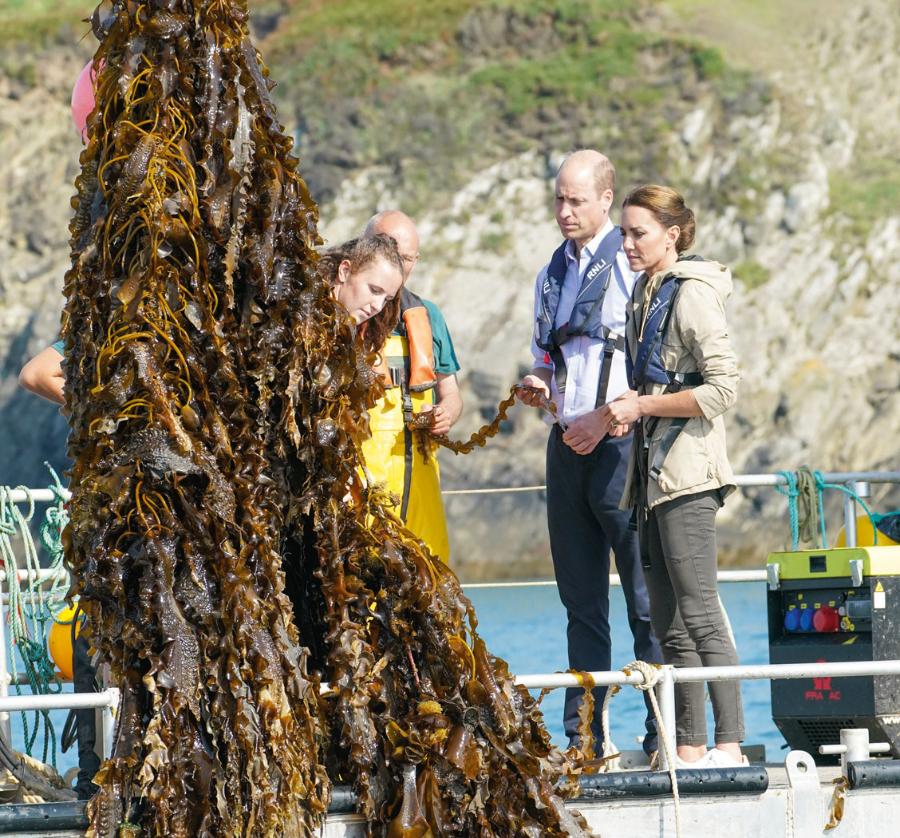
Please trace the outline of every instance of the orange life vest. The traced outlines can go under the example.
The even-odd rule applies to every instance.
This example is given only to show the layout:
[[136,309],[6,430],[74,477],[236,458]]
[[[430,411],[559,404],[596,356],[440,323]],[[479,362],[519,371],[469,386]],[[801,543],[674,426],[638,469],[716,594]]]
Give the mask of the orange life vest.
[[433,337],[428,312],[420,298],[405,288],[401,291],[401,317],[395,332],[408,340],[408,357],[406,375],[402,377],[398,368],[389,368],[385,360],[385,352],[380,353],[375,369],[382,378],[385,388],[402,387],[413,393],[423,392],[436,386],[437,380],[434,367]]

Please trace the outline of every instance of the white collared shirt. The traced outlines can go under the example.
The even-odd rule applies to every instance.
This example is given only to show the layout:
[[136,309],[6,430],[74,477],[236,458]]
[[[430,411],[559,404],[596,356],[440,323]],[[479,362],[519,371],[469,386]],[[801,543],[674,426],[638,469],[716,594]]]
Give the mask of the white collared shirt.
[[[566,425],[595,408],[601,370],[604,341],[584,336],[576,336],[564,343],[562,349],[567,371],[565,397],[562,406],[555,378],[551,378],[551,397],[560,409],[560,416]],[[558,328],[568,322],[585,272],[599,245],[614,225],[610,220],[584,248],[576,259],[574,242],[568,241],[565,250],[567,270],[561,291],[554,326]],[[615,261],[601,312],[601,323],[617,335],[624,335],[627,303],[630,298],[637,276],[629,267],[624,253],[620,248]],[[623,351],[616,351],[613,356],[606,401],[612,401],[628,389]],[[553,365],[532,338],[532,349],[535,368],[553,369]],[[541,290],[549,264],[538,273],[535,288],[535,314],[540,310]]]

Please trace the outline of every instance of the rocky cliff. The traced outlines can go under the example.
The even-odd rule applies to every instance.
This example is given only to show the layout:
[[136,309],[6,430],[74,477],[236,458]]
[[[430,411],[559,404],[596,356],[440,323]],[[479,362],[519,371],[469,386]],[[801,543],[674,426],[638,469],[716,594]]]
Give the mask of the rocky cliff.
[[[620,192],[641,181],[666,181],[686,191],[698,214],[698,251],[732,265],[737,281],[729,312],[744,374],[739,405],[729,418],[730,448],[738,472],[771,471],[806,463],[822,469],[895,468],[900,437],[900,339],[895,328],[900,312],[900,137],[895,84],[900,62],[900,8],[888,0],[864,0],[856,5],[789,3],[686,0],[639,4],[625,14],[616,3],[561,0],[435,2],[426,19],[397,0],[378,4],[296,4],[284,1],[256,4],[259,43],[273,67],[282,116],[296,131],[304,170],[321,204],[324,235],[333,242],[355,233],[376,208],[403,205],[418,219],[424,245],[412,286],[442,306],[461,359],[466,412],[457,436],[478,427],[527,366],[533,277],[558,240],[552,213],[552,176],[559,158],[575,146],[597,146],[618,164]],[[41,461],[61,462],[66,425],[55,409],[17,391],[15,375],[24,360],[54,338],[67,259],[66,226],[79,145],[67,115],[67,94],[89,45],[64,43],[73,26],[29,42],[11,37],[0,72],[0,458],[4,483],[44,484]],[[463,577],[549,572],[542,496],[535,493],[448,497],[455,562]],[[523,486],[542,483],[544,427],[535,414],[517,407],[507,428],[488,448],[463,458],[441,457],[446,488]],[[723,556],[758,563],[787,536],[782,498],[765,489],[729,503],[721,517]],[[880,508],[900,504],[897,496],[879,498]]]

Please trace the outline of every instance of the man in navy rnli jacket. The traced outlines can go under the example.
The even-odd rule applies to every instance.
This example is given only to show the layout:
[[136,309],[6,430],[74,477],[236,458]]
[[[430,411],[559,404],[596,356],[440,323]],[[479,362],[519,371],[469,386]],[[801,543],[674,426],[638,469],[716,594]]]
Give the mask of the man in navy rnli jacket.
[[[614,553],[625,596],[636,658],[658,664],[663,657],[650,625],[648,595],[640,564],[636,533],[629,527],[630,512],[619,510],[632,438],[601,419],[600,407],[628,390],[623,352],[626,308],[635,280],[621,246],[621,231],[608,219],[615,185],[615,168],[605,156],[594,150],[580,150],[567,157],[556,176],[555,217],[564,239],[536,279],[532,372],[521,382],[556,402],[558,420],[551,426],[546,457],[547,509],[551,551],[560,598],[567,611],[569,668],[585,672],[611,669],[609,610],[610,549]],[[584,691],[569,688],[565,700],[564,725],[570,744],[578,744],[578,712]],[[604,737],[600,714],[606,688],[594,688],[595,704],[592,726],[598,753]],[[658,746],[649,701],[644,750],[650,755]],[[518,391],[522,402],[537,407],[542,403],[538,392]]]

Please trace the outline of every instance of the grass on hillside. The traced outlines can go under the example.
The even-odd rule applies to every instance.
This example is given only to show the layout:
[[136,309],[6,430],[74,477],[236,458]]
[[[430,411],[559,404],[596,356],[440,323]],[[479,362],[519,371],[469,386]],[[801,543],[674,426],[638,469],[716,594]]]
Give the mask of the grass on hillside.
[[659,4],[672,12],[682,31],[714,44],[732,61],[759,70],[782,70],[807,60],[809,41],[817,35],[822,20],[826,17],[838,17],[843,13],[844,0],[794,0],[790,3],[783,0],[665,0]]
[[[329,93],[354,91],[361,96],[372,91],[389,72],[390,66],[401,54],[408,55],[411,49],[430,46],[448,39],[466,13],[479,4],[479,0],[431,0],[425,3],[414,0],[342,0],[338,2],[292,2],[276,32],[263,43],[266,59],[279,68],[283,84],[292,84],[313,78]],[[263,3],[258,11],[264,12],[269,4]]]
[[53,42],[59,40],[62,32],[67,39],[74,33],[89,32],[89,25],[83,22],[94,10],[96,4],[90,0],[0,0],[0,44],[20,43],[29,44],[37,44]]
[[[413,210],[451,192],[473,169],[524,149],[559,149],[598,144],[614,153],[622,171],[660,172],[666,166],[664,145],[657,141],[682,109],[683,83],[698,96],[698,84],[713,87],[730,108],[756,107],[757,96],[745,96],[751,74],[733,69],[717,48],[690,37],[647,28],[640,13],[644,0],[631,8],[616,0],[435,0],[429,6],[415,0],[386,0],[370,6],[366,0],[293,4],[259,45],[279,84],[275,94],[286,116],[294,111],[302,155],[311,160],[312,185],[319,194],[332,194],[345,169],[382,164],[403,187],[402,198]],[[286,9],[286,0],[272,0],[269,7]],[[629,143],[615,142],[627,134]]]
[[733,275],[737,281],[741,283],[747,290],[753,290],[767,283],[771,278],[771,272],[757,261],[753,260],[747,260],[740,263],[733,268]]
[[[646,28],[641,11],[657,0],[641,0],[630,6],[611,0],[251,0],[251,10],[261,52],[278,84],[274,94],[287,129],[298,137],[298,147],[317,196],[332,196],[348,172],[370,165],[384,166],[402,189],[402,199],[414,208],[448,195],[477,168],[523,149],[563,150],[574,146],[599,144],[614,153],[622,171],[660,172],[666,165],[664,143],[657,142],[682,110],[683,84],[699,95],[698,85],[714,86],[724,101],[741,102],[747,78],[731,68],[719,50],[689,37]],[[94,0],[0,0],[0,39],[35,42],[90,31],[80,20],[92,11]],[[4,67],[12,74],[21,50],[9,50],[14,65]]]
[[614,78],[629,78],[635,75],[638,49],[651,44],[652,37],[632,30],[622,23],[614,24],[591,41],[572,44],[561,54],[537,58],[519,57],[493,64],[473,72],[469,78],[469,93],[476,96],[491,88],[501,94],[503,108],[510,116],[519,116],[549,101],[587,102],[596,97]]
[[[413,70],[426,74],[467,73],[485,63],[476,56],[469,56],[456,37],[465,17],[471,13],[514,12],[518,19],[538,27],[549,26],[567,40],[560,54],[534,61],[520,59],[521,50],[509,49],[509,62],[501,62],[475,77],[475,83],[495,84],[512,93],[530,90],[539,78],[547,78],[549,87],[578,95],[599,77],[631,74],[635,44],[629,26],[624,23],[620,4],[612,0],[431,0],[427,5],[416,0],[345,0],[335,3],[294,4],[282,25],[263,45],[268,60],[276,67],[285,84],[301,83],[312,78],[328,92],[363,95],[396,82]],[[512,111],[521,112],[527,104],[518,100]],[[513,72],[522,74],[523,80],[507,78]]]
[[894,160],[859,153],[855,166],[846,169],[836,170],[831,173],[829,182],[830,204],[834,213],[846,217],[850,223],[850,232],[863,240],[882,219],[900,213],[900,172]]

